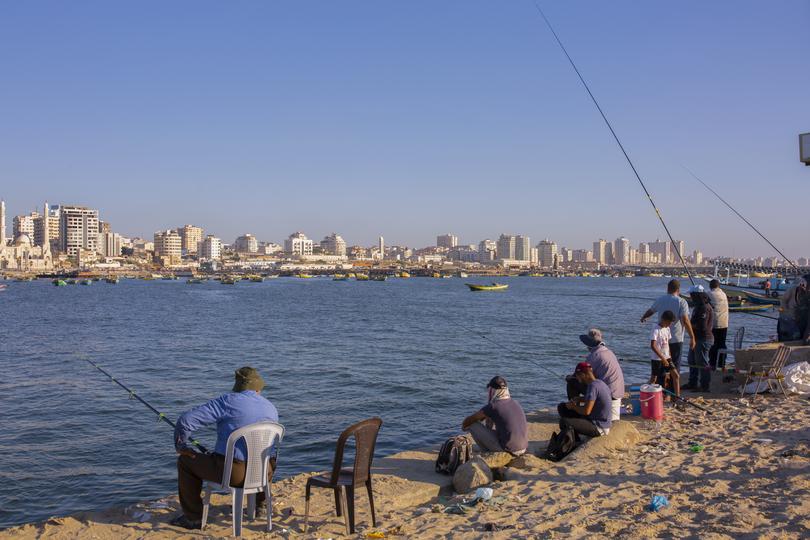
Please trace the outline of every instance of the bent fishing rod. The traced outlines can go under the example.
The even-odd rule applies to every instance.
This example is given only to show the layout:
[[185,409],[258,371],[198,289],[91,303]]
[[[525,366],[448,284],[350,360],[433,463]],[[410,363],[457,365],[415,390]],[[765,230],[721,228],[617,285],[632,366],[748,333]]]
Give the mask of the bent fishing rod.
[[620,139],[581,73],[545,14],[537,1],[533,0],[533,4],[545,22],[563,53],[565,55],[598,111],[609,130],[649,201],[670,240],[675,251],[692,285],[696,285],[692,274],[689,269],[681,252],[651,195]]
[[[176,428],[176,424],[165,416],[166,415],[158,410],[153,406],[141,397],[133,390],[122,383],[107,371],[91,360],[82,356],[82,358],[106,376],[113,382],[129,393],[129,399],[136,399],[157,415],[157,422],[163,421],[173,428]],[[208,450],[200,443],[196,439],[190,439],[191,444],[197,447],[202,453],[208,453]]]
[[799,274],[801,274],[801,269],[780,250],[767,238],[747,219],[741,214],[713,189],[708,185],[690,169],[685,166],[682,167],[696,180],[700,183],[741,219],[769,245],[792,266],[795,271]]

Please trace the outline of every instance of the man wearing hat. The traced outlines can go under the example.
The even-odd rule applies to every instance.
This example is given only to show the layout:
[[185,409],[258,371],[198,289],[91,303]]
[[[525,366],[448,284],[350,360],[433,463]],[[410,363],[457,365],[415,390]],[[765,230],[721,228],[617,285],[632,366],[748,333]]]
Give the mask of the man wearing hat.
[[611,391],[606,383],[596,378],[589,362],[580,362],[575,369],[574,375],[579,382],[587,387],[583,398],[575,398],[565,403],[560,403],[558,407],[560,418],[559,425],[562,430],[568,426],[572,427],[577,434],[591,437],[595,437],[608,434],[612,423]]
[[[514,455],[522,455],[528,448],[528,426],[524,410],[516,400],[512,399],[505,379],[500,376],[494,376],[487,385],[488,395],[488,403],[476,413],[466,418],[462,424],[462,430],[470,432],[474,440],[482,450],[492,452],[508,452]],[[494,425],[495,430],[489,426]]]
[[[266,384],[258,371],[251,367],[243,367],[235,371],[235,381],[232,391],[188,411],[178,418],[174,435],[176,451],[179,455],[177,462],[178,474],[178,489],[182,513],[171,521],[172,525],[190,529],[199,529],[201,525],[202,507],[201,491],[204,480],[221,482],[223,473],[227,441],[232,432],[247,425],[265,421],[278,422],[278,414],[274,405],[259,394]],[[189,443],[192,433],[204,426],[217,424],[217,440],[214,452],[210,454],[203,454],[192,451]],[[237,487],[243,485],[246,469],[246,446],[243,439],[235,444],[231,480],[231,485]],[[257,508],[263,508],[264,493],[258,493],[257,498]]]
[[[587,334],[580,335],[579,339],[588,347],[589,354],[585,361],[590,364],[595,377],[604,382],[610,388],[612,403],[612,421],[620,420],[621,400],[625,393],[625,385],[622,369],[616,356],[604,343],[601,330],[597,328],[590,328]],[[585,394],[587,386],[579,382],[575,376],[566,376],[568,399],[573,399]]]
[[709,353],[714,343],[713,325],[714,321],[714,314],[709,298],[702,285],[693,285],[689,291],[693,306],[690,322],[692,327],[696,345],[690,351],[688,357],[689,377],[686,389],[694,391],[709,392],[711,379],[711,371]]

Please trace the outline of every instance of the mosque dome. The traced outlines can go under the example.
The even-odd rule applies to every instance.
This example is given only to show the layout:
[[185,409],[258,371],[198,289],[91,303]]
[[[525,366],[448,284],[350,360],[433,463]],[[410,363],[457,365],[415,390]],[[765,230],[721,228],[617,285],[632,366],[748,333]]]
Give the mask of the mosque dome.
[[17,246],[31,246],[32,242],[29,236],[28,235],[23,233],[18,236],[15,240],[14,245]]

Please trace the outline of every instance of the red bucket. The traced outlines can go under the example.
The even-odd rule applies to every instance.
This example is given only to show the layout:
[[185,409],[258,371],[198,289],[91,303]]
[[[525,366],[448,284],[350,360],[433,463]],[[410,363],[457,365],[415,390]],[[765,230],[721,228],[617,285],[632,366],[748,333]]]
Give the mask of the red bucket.
[[640,389],[641,416],[646,419],[650,419],[656,421],[661,421],[664,417],[663,394],[662,387],[656,384],[652,385],[642,385]]

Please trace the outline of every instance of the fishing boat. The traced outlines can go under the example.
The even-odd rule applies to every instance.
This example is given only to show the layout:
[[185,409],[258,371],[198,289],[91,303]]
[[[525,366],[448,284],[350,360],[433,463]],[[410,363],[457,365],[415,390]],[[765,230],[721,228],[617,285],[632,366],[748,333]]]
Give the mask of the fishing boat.
[[186,283],[189,284],[202,284],[204,280],[200,278],[196,277],[192,277],[192,278],[187,279]]
[[295,277],[301,279],[310,279],[314,278],[314,276],[309,274],[301,273],[297,274],[296,273]]
[[178,278],[176,275],[172,274],[166,274],[168,275],[163,275],[161,279],[166,280],[177,280]]
[[399,274],[399,277],[404,279],[412,277],[411,276],[411,274],[409,272],[405,271],[401,271]]
[[51,283],[55,286],[67,286],[67,284],[64,280],[60,279],[54,279]]
[[343,274],[335,274],[333,277],[333,281],[348,281],[348,276],[347,276]]
[[443,276],[438,272],[433,272],[432,275],[433,278],[440,278]]
[[356,273],[358,274],[355,274],[355,279],[358,281],[369,281],[369,276],[365,274],[360,273]]
[[370,280],[375,281],[386,281],[387,279],[387,275],[383,274],[378,274],[370,276]]
[[255,283],[262,282],[264,281],[264,277],[263,277],[259,275],[252,275],[254,276],[250,276],[249,279],[250,281]]
[[105,282],[109,284],[118,284],[119,282],[119,278],[115,276],[107,276],[109,277],[105,278]]
[[492,282],[494,283],[487,285],[475,284],[465,283],[471,291],[502,291],[507,289],[509,285],[507,284],[501,284]]
[[737,301],[744,300],[750,303],[770,306],[779,305],[780,301],[778,297],[771,297],[748,290],[742,287],[738,287],[730,285],[721,284],[720,287],[726,294],[729,301]]
[[86,285],[84,286],[90,285],[94,282],[93,281],[92,279],[84,279],[80,281],[81,286],[82,285]]
[[457,277],[464,279],[469,277],[467,273],[462,271],[459,271],[457,275]]
[[17,282],[30,282],[34,280],[34,278],[30,276],[26,276],[22,277],[18,277],[14,280]]
[[223,276],[221,279],[221,283],[225,285],[235,285],[237,281],[236,277],[230,276]]
[[266,279],[278,279],[280,276],[276,274],[272,274],[274,275],[268,275],[267,274]]
[[6,290],[8,286],[5,284],[0,284],[0,292],[4,292]]
[[78,282],[78,280],[74,279],[69,279],[64,282],[68,285],[76,285]]

